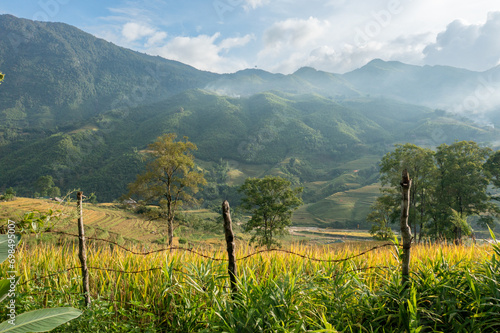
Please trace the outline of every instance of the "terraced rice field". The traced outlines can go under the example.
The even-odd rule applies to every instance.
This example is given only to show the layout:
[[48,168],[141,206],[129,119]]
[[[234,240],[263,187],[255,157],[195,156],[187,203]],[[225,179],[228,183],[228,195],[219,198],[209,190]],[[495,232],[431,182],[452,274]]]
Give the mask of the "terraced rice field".
[[327,222],[363,220],[369,212],[370,207],[379,195],[379,184],[374,184],[360,188],[336,193],[327,198],[307,207],[307,211],[316,217]]
[[[112,237],[117,235],[121,235],[126,239],[151,242],[161,237],[162,228],[158,226],[158,222],[152,223],[143,219],[139,218],[134,214],[123,210],[114,209],[107,204],[103,205],[95,205],[84,203],[83,217],[84,223],[87,227],[87,236],[97,236],[106,232]],[[77,233],[76,201],[63,203],[42,199],[20,198],[16,198],[15,200],[7,202],[0,202],[0,219],[5,219],[9,218],[15,220],[27,212],[36,210],[45,211],[50,209],[55,210],[60,210],[63,215],[68,220],[63,222],[66,225],[58,225],[54,228]]]

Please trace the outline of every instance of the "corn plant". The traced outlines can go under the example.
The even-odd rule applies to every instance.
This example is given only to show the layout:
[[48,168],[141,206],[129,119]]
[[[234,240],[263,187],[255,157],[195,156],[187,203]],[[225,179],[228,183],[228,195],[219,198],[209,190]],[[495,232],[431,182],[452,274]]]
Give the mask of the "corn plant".
[[0,263],[9,258],[9,277],[0,280],[0,300],[3,301],[9,297],[8,304],[6,307],[9,311],[8,316],[11,319],[0,323],[0,332],[10,332],[14,333],[31,332],[43,332],[51,330],[81,315],[82,311],[69,307],[62,307],[56,308],[35,310],[18,315],[16,315],[16,286],[18,279],[14,272],[15,266],[15,260],[14,256],[15,250],[21,237],[12,233],[5,235],[0,235]]
[[[226,262],[204,258],[186,251],[160,252],[142,256],[107,246],[90,243],[88,253],[92,306],[78,318],[54,330],[58,332],[153,332],[157,331],[182,332],[402,332],[435,332],[452,330],[458,332],[495,332],[500,330],[500,251],[497,245],[473,246],[438,245],[432,244],[420,245],[413,247],[409,291],[405,294],[401,287],[401,277],[394,247],[380,248],[350,260],[335,262],[361,252],[377,243],[363,243],[323,246],[293,245],[287,249],[304,257],[284,252],[264,252],[238,261],[238,293],[232,296]],[[27,311],[43,306],[65,306],[82,307],[79,269],[68,269],[79,266],[77,250],[73,242],[59,246],[46,244],[30,248],[23,244],[18,254],[20,281],[19,291],[23,296],[19,304]],[[215,259],[225,259],[224,249],[207,247],[196,251]],[[253,248],[245,244],[238,244],[236,257],[241,259],[254,252]],[[142,247],[136,246],[131,249],[140,253]],[[324,261],[310,260],[302,257],[320,259]],[[57,274],[43,279],[51,272]]]

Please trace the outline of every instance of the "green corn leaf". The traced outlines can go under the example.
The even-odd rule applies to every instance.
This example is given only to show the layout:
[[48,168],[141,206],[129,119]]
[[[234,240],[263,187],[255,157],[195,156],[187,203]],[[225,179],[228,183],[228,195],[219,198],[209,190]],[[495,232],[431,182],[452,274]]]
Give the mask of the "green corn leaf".
[[[7,279],[3,279],[1,280],[0,281],[0,302],[2,302],[7,296],[9,292],[11,285],[11,280]],[[19,276],[16,276],[16,285],[19,278]]]
[[4,300],[6,297],[10,288],[10,280],[4,279],[2,280],[0,280],[0,302]]
[[[0,235],[0,263],[1,263],[7,259],[9,254],[9,248],[10,250],[9,243],[9,235],[5,234],[1,234],[3,235]],[[17,233],[14,238],[16,247],[22,237],[18,234]]]
[[44,332],[49,331],[69,321],[78,317],[82,314],[82,311],[69,307],[61,307],[57,308],[42,309],[28,312],[16,316],[14,321],[15,325],[6,320],[0,324],[0,332],[18,333],[31,332]]

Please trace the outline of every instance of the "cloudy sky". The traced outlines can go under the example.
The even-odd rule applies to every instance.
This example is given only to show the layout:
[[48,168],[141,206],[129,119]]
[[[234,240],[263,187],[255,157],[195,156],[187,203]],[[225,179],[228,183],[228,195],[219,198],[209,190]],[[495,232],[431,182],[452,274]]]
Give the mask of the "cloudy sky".
[[418,65],[448,65],[482,71],[500,64],[500,1],[496,0],[293,0],[121,0],[17,0],[0,2],[0,13],[36,20],[65,22],[118,45],[189,64],[199,69],[220,73],[233,72],[250,67],[288,74],[305,65],[329,72],[343,73],[362,66],[373,59],[395,60]]

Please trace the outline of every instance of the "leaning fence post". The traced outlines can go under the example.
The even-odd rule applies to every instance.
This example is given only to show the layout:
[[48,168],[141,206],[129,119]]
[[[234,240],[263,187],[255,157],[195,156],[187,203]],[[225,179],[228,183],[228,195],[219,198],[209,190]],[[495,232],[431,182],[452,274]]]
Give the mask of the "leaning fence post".
[[233,296],[237,292],[237,288],[236,283],[237,273],[235,253],[234,234],[232,228],[232,224],[230,212],[230,208],[229,204],[226,199],[222,204],[222,210],[224,222],[225,238],[226,238],[228,257],[228,270],[230,279],[230,283]]
[[83,208],[82,204],[83,198],[83,192],[79,191],[77,194],[77,201],[78,219],[79,241],[79,257],[81,264],[83,284],[83,291],[85,303],[87,307],[90,305],[91,299],[90,301],[89,282],[89,277],[87,263],[87,258],[85,238],[84,234],[83,215]]
[[401,214],[400,223],[402,239],[403,250],[402,263],[402,278],[403,288],[406,289],[407,287],[409,276],[409,267],[410,259],[411,241],[412,241],[410,228],[408,224],[409,208],[409,202],[410,190],[412,181],[409,177],[407,169],[404,169],[402,173],[402,179],[400,183],[402,192]]

